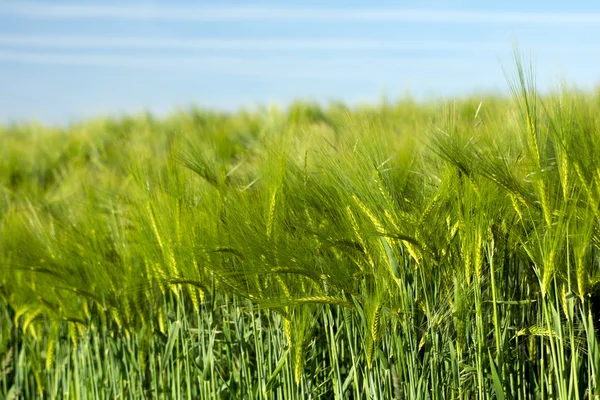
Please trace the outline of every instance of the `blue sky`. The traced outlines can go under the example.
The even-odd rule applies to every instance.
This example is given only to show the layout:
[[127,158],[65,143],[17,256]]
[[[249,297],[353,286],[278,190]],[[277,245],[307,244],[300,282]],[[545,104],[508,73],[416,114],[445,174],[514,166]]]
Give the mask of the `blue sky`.
[[600,6],[591,1],[509,1],[499,2],[447,1],[362,2],[354,1],[290,1],[234,2],[180,1],[61,2],[31,2],[0,0],[0,123],[36,119],[46,123],[63,123],[96,115],[115,115],[148,110],[160,115],[191,105],[227,111],[273,103],[286,104],[295,99],[309,99],[321,102],[333,100],[353,104],[379,101],[383,95],[393,99],[409,94],[420,99],[485,92],[506,92],[508,87],[501,65],[512,67],[514,41],[534,59],[539,87],[545,89],[563,80],[586,89],[600,83],[600,45],[595,38],[600,37]]

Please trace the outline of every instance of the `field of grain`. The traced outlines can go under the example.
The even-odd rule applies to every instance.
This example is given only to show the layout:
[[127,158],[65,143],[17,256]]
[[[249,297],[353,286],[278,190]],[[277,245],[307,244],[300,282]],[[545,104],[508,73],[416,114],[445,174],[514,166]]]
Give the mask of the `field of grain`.
[[144,398],[225,399],[363,398],[368,399],[587,399],[598,398],[600,270],[600,93],[565,90],[538,96],[530,72],[519,65],[510,84],[513,97],[477,96],[420,103],[410,100],[354,108],[296,103],[284,111],[275,108],[226,114],[190,109],[159,119],[150,115],[86,121],[60,129],[32,124],[0,127],[0,398],[140,399]]

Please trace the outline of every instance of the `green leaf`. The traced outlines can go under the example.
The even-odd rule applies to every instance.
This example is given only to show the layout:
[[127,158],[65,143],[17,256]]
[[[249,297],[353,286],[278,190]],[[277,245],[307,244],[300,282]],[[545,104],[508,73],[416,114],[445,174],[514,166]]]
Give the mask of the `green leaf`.
[[490,351],[488,349],[488,354],[489,354],[491,374],[493,382],[493,386],[495,394],[497,399],[501,400],[505,400],[505,395],[500,376],[498,374],[495,363],[492,356]]

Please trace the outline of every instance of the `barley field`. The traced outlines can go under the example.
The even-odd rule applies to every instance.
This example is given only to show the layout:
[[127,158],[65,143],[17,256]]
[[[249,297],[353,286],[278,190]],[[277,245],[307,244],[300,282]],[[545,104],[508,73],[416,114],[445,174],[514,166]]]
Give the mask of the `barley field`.
[[420,103],[411,99],[350,108],[338,103],[323,107],[299,102],[284,110],[273,108],[229,114],[188,109],[160,119],[149,114],[85,121],[57,129],[33,123],[0,127],[0,397],[6,399],[476,399],[599,399],[600,247],[600,92],[565,88],[538,95],[531,69],[520,62],[507,81],[513,96],[477,96]]

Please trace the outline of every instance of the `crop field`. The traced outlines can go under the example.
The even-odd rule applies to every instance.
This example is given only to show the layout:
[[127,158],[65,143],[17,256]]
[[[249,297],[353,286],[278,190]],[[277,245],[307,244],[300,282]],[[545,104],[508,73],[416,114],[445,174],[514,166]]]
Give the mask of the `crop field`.
[[539,95],[529,68],[519,63],[509,83],[513,96],[480,96],[425,102],[406,100],[349,108],[339,103],[323,107],[297,102],[284,111],[276,108],[229,114],[189,109],[160,119],[149,114],[75,123],[66,128],[45,127],[34,123],[0,127],[0,398],[9,399],[320,399],[600,399],[600,252],[600,92],[565,89]]

